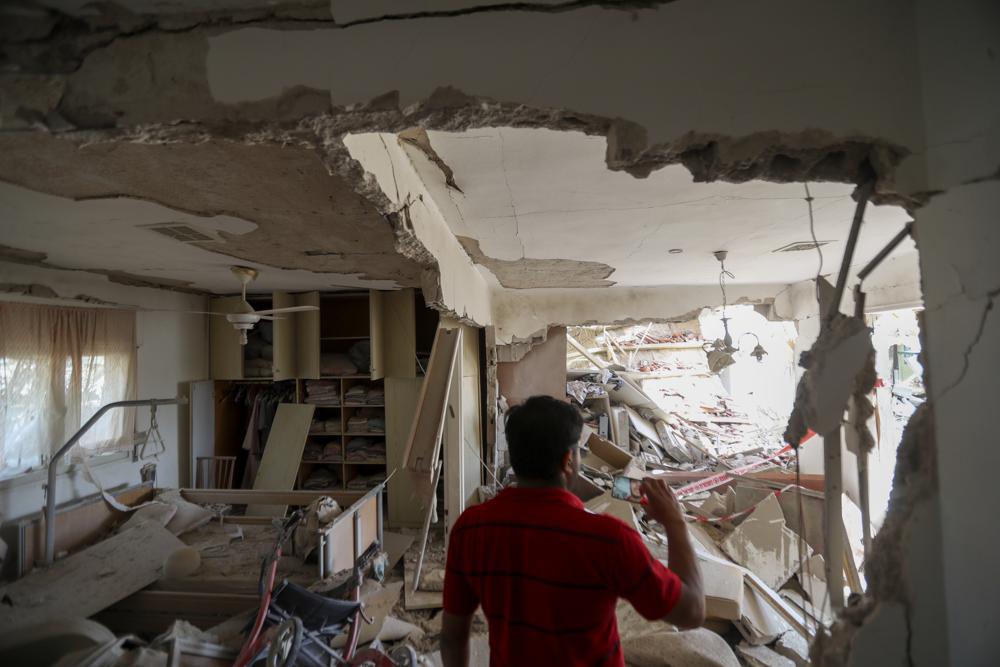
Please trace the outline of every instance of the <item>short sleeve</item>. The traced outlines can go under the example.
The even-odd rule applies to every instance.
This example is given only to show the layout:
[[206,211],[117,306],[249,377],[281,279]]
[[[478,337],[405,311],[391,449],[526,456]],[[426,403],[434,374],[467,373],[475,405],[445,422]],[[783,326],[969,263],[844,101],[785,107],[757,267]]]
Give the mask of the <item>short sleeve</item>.
[[[464,552],[462,538],[460,531],[453,529],[448,549],[445,576],[443,598],[443,606],[445,611],[451,614],[464,616],[472,614],[479,605],[479,599],[469,584],[463,572]],[[461,518],[454,528],[459,528]]]
[[623,526],[620,552],[614,567],[613,587],[618,596],[629,601],[639,614],[648,620],[662,619],[675,607],[681,595],[682,583],[679,577],[651,555],[645,545],[640,535],[633,529]]

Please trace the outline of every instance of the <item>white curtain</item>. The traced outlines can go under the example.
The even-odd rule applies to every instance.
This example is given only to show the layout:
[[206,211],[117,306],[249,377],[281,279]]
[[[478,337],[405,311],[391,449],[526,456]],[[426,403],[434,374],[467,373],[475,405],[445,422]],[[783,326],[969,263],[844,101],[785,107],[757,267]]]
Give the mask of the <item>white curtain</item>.
[[[16,303],[0,303],[0,473],[40,466],[104,404],[135,398],[136,351],[135,312],[106,309],[63,307]],[[135,423],[134,409],[118,409],[105,414],[73,450],[76,454],[96,453],[130,445]]]

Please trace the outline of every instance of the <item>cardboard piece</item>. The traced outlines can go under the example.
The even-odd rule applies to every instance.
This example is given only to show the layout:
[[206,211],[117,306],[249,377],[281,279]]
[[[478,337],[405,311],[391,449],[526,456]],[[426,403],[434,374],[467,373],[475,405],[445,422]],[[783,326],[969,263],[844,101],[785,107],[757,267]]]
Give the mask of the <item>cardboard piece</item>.
[[620,499],[613,498],[610,492],[604,492],[603,494],[592,499],[585,504],[586,508],[592,512],[599,514],[605,514],[616,517],[631,527],[640,530],[632,505],[628,502]]
[[652,422],[641,415],[634,409],[626,404],[625,408],[627,412],[631,426],[642,436],[649,439],[658,445],[661,445],[660,438],[656,428]]
[[[798,570],[800,560],[798,536],[786,527],[783,513],[776,497],[772,495],[760,502],[757,507],[721,544],[722,549],[734,560],[758,575],[765,584],[776,591]],[[802,557],[812,555],[808,545],[804,545],[807,551]]]
[[753,645],[769,644],[779,636],[792,630],[774,608],[766,602],[762,595],[751,585],[744,583],[744,594],[741,619],[735,625],[747,642]]
[[743,573],[740,567],[720,560],[699,555],[698,562],[702,575],[706,607],[706,618],[740,621],[742,615],[744,588]]
[[633,458],[628,452],[618,447],[611,442],[601,437],[595,433],[592,433],[586,443],[590,453],[597,457],[613,470],[623,470],[632,462]]
[[[253,490],[292,490],[297,477],[304,448],[312,421],[315,405],[282,403],[278,405],[259,468],[253,486]],[[247,505],[246,516],[284,516],[288,505],[281,505]]]
[[132,529],[116,535],[56,562],[51,567],[36,571],[0,589],[0,598],[10,604],[0,604],[0,626],[7,630],[25,627],[57,617],[87,618],[140,590],[159,579],[165,557],[185,544],[156,522],[144,522]]

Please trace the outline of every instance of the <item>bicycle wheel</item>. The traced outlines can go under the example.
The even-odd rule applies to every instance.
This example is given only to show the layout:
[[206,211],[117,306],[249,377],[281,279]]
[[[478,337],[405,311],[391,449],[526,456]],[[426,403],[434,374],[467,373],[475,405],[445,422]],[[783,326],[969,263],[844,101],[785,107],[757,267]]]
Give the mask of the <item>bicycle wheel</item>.
[[302,621],[297,617],[288,618],[279,625],[268,650],[267,661],[267,667],[292,667],[296,662],[301,648],[303,629]]

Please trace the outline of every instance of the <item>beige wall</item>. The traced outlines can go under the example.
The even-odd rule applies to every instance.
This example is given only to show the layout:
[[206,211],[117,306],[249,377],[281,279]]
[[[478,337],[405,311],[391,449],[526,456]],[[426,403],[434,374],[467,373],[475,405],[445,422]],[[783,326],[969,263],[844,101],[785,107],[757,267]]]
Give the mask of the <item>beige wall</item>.
[[534,395],[548,395],[561,399],[565,399],[566,375],[566,327],[549,327],[545,342],[532,348],[520,361],[498,363],[498,377],[500,394],[505,397],[509,405],[515,405]]

